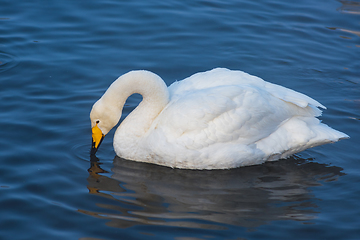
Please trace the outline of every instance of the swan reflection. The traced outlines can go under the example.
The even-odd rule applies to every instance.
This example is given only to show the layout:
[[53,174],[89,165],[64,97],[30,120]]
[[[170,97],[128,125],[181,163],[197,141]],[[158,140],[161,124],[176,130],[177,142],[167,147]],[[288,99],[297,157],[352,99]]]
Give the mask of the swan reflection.
[[118,157],[114,158],[111,178],[101,174],[106,172],[101,168],[99,160],[94,156],[89,170],[88,185],[89,193],[109,198],[114,201],[110,204],[96,204],[105,210],[102,212],[80,211],[86,214],[110,220],[107,224],[114,227],[124,228],[139,224],[218,229],[224,228],[224,224],[228,224],[250,228],[256,227],[275,220],[283,220],[310,221],[315,218],[319,210],[312,193],[311,188],[336,180],[340,176],[345,175],[340,167],[326,165],[297,158],[270,162],[260,165],[227,170],[202,171],[173,169],[156,165],[124,160]]

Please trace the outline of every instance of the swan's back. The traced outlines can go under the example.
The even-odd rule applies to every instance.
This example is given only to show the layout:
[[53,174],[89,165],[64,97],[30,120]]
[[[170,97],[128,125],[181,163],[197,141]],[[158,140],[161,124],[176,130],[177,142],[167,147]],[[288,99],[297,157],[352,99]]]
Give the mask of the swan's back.
[[215,69],[211,71],[196,74],[182,81],[176,82],[169,87],[170,101],[154,122],[151,128],[143,139],[142,148],[146,148],[145,153],[151,152],[151,156],[147,155],[143,158],[151,158],[154,163],[173,167],[201,169],[228,168],[256,164],[285,157],[310,147],[336,141],[348,136],[321,123],[315,117],[322,114],[318,107],[326,108],[320,103],[305,95],[283,87],[266,82],[259,78],[240,71],[232,71],[225,69]]
[[276,97],[285,101],[290,102],[297,105],[301,107],[305,107],[310,104],[316,107],[320,107],[326,109],[325,107],[317,101],[305,95],[290,89],[274,84],[265,81],[258,77],[249,74],[242,71],[236,71],[223,68],[217,68],[210,71],[205,72],[197,73],[179,82],[173,83],[169,88],[170,93],[173,98],[181,96],[187,92],[215,87],[224,86],[232,86],[237,85],[246,86],[250,86],[254,88],[263,89]]

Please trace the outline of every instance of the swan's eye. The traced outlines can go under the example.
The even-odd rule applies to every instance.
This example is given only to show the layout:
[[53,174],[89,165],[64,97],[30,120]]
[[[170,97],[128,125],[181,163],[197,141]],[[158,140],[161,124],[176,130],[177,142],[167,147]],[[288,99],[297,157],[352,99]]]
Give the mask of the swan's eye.
[[101,121],[97,120],[96,123],[97,124]]

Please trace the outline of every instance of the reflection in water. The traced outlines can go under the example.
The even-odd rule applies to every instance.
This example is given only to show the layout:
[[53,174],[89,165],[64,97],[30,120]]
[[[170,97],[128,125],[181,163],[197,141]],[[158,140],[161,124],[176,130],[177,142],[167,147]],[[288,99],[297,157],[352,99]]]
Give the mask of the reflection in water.
[[342,5],[341,7],[336,10],[340,11],[341,13],[354,14],[360,14],[360,3],[358,2],[346,0],[340,0],[340,2]]
[[[333,27],[328,27],[328,29],[333,30],[339,30],[341,31],[350,33],[355,34],[355,35],[360,36],[360,31],[356,31],[344,29]],[[351,38],[343,36],[339,36],[346,39],[351,39]]]
[[150,164],[124,160],[118,157],[114,159],[111,178],[100,174],[105,172],[101,167],[96,156],[91,163],[88,188],[90,193],[105,197],[113,200],[113,204],[96,204],[104,209],[104,212],[92,212],[84,210],[78,210],[89,215],[110,220],[107,224],[114,227],[124,228],[139,224],[188,227],[206,229],[224,229],[223,223],[250,228],[256,227],[274,220],[285,220],[308,221],[316,217],[318,211],[310,187],[320,186],[325,182],[333,181],[344,174],[341,168],[294,158],[274,162],[270,162],[260,165],[228,170],[219,170],[205,171],[173,169]]
[[[351,1],[345,0],[341,0],[339,1],[342,5],[341,7],[337,9],[340,12],[346,14],[360,14],[360,2]],[[355,35],[360,36],[360,31],[347,29],[335,27],[328,27],[328,29],[335,30],[341,30],[339,31],[350,33]],[[346,39],[353,39],[350,37],[344,36],[340,36],[341,38]],[[359,47],[359,45],[354,45],[357,47]]]
[[344,29],[340,29],[341,31],[351,33],[356,35],[360,37],[360,31],[356,31]]

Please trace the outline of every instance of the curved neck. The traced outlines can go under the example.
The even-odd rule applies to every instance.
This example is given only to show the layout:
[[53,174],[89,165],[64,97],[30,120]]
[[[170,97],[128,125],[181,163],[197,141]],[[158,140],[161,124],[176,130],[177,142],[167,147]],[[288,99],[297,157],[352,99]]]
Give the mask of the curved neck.
[[119,128],[123,128],[132,134],[138,135],[142,135],[147,131],[154,120],[169,102],[169,93],[166,85],[162,79],[157,75],[148,71],[141,70],[139,71],[132,71],[119,77],[115,82],[113,82],[101,99],[108,104],[109,110],[114,113],[118,112],[118,122],[121,116],[123,107],[127,98],[132,94],[137,93],[142,95],[143,99],[137,108],[133,110],[125,120],[121,124]]

